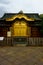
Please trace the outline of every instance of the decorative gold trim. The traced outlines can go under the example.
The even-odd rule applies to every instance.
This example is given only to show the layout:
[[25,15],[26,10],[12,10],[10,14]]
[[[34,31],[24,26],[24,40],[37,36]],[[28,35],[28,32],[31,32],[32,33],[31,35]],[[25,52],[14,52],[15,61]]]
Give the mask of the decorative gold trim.
[[16,19],[16,18],[21,19],[23,18],[28,21],[34,21],[34,18],[30,18],[23,14],[18,14],[10,18],[6,18],[6,21],[12,21]]

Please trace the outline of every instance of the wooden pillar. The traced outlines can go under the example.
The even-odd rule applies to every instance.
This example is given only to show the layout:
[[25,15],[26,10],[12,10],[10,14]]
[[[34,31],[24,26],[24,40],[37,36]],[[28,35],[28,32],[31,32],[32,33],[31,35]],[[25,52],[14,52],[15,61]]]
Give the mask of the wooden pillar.
[[30,37],[31,37],[31,27],[28,26],[27,29],[27,36]]

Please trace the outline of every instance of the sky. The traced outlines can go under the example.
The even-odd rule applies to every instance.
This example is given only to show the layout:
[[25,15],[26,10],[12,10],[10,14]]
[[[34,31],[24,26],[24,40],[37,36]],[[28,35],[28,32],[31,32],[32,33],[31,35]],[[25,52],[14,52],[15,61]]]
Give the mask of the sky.
[[36,13],[43,14],[43,0],[0,0],[0,16],[1,18],[4,14],[5,13],[17,13],[21,10],[25,13]]

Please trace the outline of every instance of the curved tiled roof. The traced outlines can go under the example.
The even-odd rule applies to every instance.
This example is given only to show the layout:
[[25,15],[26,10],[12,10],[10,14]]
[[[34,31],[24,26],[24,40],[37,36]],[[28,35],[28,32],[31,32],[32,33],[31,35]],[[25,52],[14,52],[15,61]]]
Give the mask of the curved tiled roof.
[[[39,14],[37,13],[22,13],[25,15],[30,18],[34,18],[36,20],[40,20]],[[18,13],[5,13],[1,19],[11,18],[12,17],[17,14],[20,14]]]

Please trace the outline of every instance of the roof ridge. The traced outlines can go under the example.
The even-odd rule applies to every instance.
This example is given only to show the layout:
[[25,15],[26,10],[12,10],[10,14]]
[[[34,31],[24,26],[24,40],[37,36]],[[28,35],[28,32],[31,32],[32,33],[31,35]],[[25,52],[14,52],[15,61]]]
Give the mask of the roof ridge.
[[[4,15],[9,14],[20,14],[18,13],[4,13]],[[37,13],[22,13],[25,14],[39,14]]]

